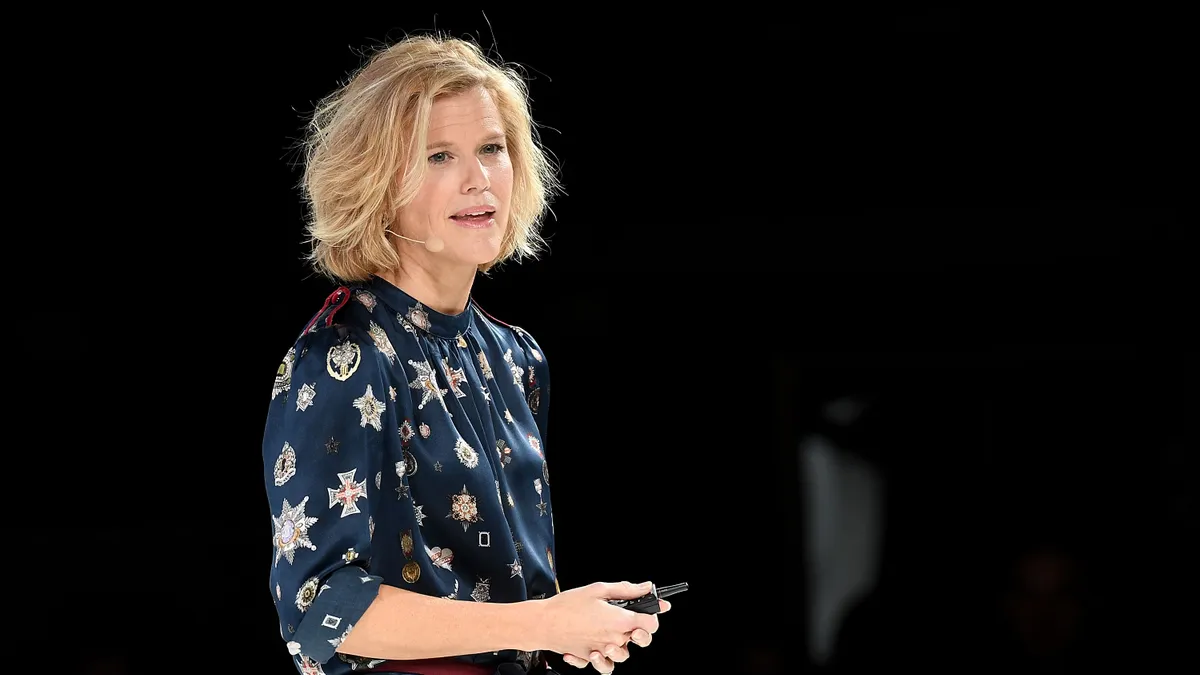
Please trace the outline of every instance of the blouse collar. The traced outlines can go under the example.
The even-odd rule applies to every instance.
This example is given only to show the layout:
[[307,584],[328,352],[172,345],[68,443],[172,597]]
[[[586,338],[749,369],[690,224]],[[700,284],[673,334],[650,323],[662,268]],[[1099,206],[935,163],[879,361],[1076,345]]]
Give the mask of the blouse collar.
[[428,334],[449,339],[457,339],[469,331],[473,324],[472,300],[468,302],[468,307],[461,313],[454,315],[444,314],[425,306],[407,293],[378,276],[373,276],[364,288],[395,313],[398,320]]

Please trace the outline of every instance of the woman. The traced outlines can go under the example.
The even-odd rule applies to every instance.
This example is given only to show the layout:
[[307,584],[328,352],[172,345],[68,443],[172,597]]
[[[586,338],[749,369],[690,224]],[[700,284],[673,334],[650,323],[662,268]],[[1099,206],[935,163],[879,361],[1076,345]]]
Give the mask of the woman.
[[263,445],[265,476],[275,533],[270,586],[289,651],[301,673],[399,672],[421,674],[543,672],[543,650],[562,654],[566,663],[607,673],[628,656],[627,643],[649,644],[658,618],[614,607],[606,600],[641,597],[650,584],[598,584],[560,592],[555,574],[553,513],[545,447],[549,378],[546,356],[529,333],[491,318],[469,298],[474,276],[507,259],[534,256],[540,248],[537,227],[556,184],[550,165],[535,140],[523,82],[513,72],[491,64],[472,43],[417,36],[377,53],[346,86],[322,103],[312,123],[304,181],[315,267],[339,284],[284,357],[274,384]]

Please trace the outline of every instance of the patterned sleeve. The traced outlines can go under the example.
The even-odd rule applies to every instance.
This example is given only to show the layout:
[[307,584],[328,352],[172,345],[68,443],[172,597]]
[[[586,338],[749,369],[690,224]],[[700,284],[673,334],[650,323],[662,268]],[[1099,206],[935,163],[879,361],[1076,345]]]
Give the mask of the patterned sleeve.
[[369,341],[338,325],[303,335],[287,354],[276,378],[263,441],[264,471],[273,524],[273,554],[270,582],[283,636],[294,659],[325,664],[334,656],[337,647],[377,596],[381,578],[368,573],[374,520],[366,486],[380,470],[384,429],[396,429],[388,420],[393,414],[387,407],[386,383]]

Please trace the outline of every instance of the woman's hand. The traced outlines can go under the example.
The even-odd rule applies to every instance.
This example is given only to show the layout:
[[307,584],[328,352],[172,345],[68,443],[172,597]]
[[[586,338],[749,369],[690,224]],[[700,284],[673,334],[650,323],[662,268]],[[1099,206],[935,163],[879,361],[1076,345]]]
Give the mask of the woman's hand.
[[[616,663],[626,661],[630,656],[627,645],[631,642],[644,648],[649,645],[658,624],[656,616],[637,613],[607,605],[607,600],[640,598],[650,592],[653,584],[647,583],[636,585],[621,582],[620,584],[596,584],[576,590],[593,589],[592,598],[597,593],[607,607],[642,618],[646,625],[637,625],[631,630],[618,637],[611,635],[609,643],[600,648],[585,652],[560,651],[566,664],[579,668],[586,668],[590,663],[598,673],[608,674],[613,671]],[[669,611],[671,603],[660,599],[660,613]],[[588,653],[588,658],[581,658],[578,654]],[[648,617],[654,621],[645,621]]]

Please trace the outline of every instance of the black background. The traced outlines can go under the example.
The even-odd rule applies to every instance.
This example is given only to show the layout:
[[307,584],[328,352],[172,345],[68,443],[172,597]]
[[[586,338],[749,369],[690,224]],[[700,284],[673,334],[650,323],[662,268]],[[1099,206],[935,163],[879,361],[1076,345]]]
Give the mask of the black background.
[[1097,570],[1098,657],[1145,668],[1181,653],[1196,568],[1183,543],[1194,535],[1195,269],[1183,104],[1182,39],[1175,16],[898,9],[833,15],[723,9],[640,13],[559,5],[539,12],[402,10],[250,16],[201,8],[170,15],[65,14],[13,37],[25,45],[9,79],[16,112],[10,240],[19,429],[10,482],[11,561],[31,582],[16,584],[39,641],[15,652],[18,659],[75,658],[100,672],[291,672],[267,590],[270,523],[258,449],[271,379],[281,355],[330,289],[301,266],[303,229],[294,146],[310,107],[361,62],[356,49],[430,29],[472,38],[528,71],[535,114],[567,188],[547,225],[551,254],[537,263],[503,266],[474,290],[490,313],[533,332],[546,351],[555,381],[547,448],[555,477],[560,579],[564,588],[599,580],[688,581],[651,646],[617,668],[626,674],[699,667],[720,673],[808,671],[798,445],[822,400],[847,391],[873,391],[881,411],[852,443],[882,466],[890,486],[881,590],[855,619],[854,651],[929,670],[974,669],[993,661],[991,610],[1005,556],[1035,534],[1079,546]]

